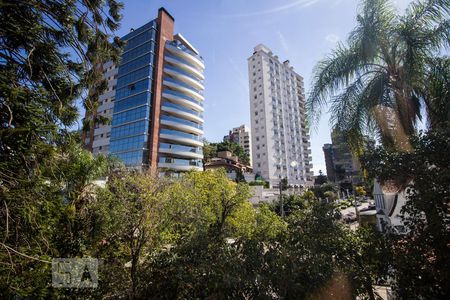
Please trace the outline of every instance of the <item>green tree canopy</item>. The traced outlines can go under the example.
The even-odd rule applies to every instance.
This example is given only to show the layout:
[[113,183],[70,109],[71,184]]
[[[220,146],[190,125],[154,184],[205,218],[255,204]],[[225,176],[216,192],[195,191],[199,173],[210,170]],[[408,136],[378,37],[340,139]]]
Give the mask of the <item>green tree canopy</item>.
[[250,165],[250,160],[249,156],[241,146],[240,146],[236,143],[232,141],[226,141],[218,143],[210,143],[206,141],[206,148],[204,148],[204,155],[206,160],[215,157],[217,157],[217,152],[224,151],[228,151],[232,153],[234,155],[238,157],[240,162],[246,165]]
[[407,201],[403,207],[401,217],[406,228],[407,234],[398,236],[393,234],[390,241],[394,254],[392,264],[395,292],[402,298],[427,298],[444,299],[449,297],[450,293],[449,275],[450,265],[450,237],[449,233],[450,221],[448,217],[450,201],[450,191],[449,186],[450,178],[448,154],[450,150],[450,133],[448,128],[444,130],[435,130],[410,138],[414,150],[408,153],[391,151],[380,147],[367,153],[364,157],[363,162],[371,177],[377,177],[381,182],[392,181],[401,189],[406,189]]
[[101,63],[109,60],[117,61],[120,51],[120,41],[112,35],[119,25],[122,4],[114,0],[102,1],[86,1],[40,0],[16,1],[4,0],[0,4],[0,181],[1,269],[2,278],[0,292],[2,298],[49,297],[50,266],[49,261],[52,257],[69,257],[83,254],[86,248],[85,237],[89,234],[78,219],[95,193],[92,181],[106,175],[110,166],[106,158],[101,156],[94,158],[82,149],[79,136],[68,129],[75,124],[78,117],[77,101],[81,100],[87,112],[96,111],[98,97],[107,86],[102,77]]

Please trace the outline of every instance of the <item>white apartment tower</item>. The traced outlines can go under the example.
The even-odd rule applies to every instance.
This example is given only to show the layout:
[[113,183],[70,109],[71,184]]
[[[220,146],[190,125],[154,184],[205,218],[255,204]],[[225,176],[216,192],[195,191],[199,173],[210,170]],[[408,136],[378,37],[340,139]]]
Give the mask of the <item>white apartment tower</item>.
[[251,134],[250,129],[245,125],[241,125],[241,126],[233,128],[234,129],[230,130],[228,135],[224,136],[224,141],[232,141],[234,142],[243,148],[245,152],[249,155],[250,160],[250,164],[252,163],[252,159]]
[[260,44],[254,48],[254,53],[248,60],[250,96],[251,125],[253,169],[255,174],[259,174],[265,180],[269,181],[271,186],[277,186],[282,178],[287,178],[290,185],[299,186],[312,185],[313,179],[310,144],[306,120],[304,103],[305,99],[304,93],[303,78],[294,71],[288,60],[280,62],[277,56],[273,55],[272,51],[264,45]]

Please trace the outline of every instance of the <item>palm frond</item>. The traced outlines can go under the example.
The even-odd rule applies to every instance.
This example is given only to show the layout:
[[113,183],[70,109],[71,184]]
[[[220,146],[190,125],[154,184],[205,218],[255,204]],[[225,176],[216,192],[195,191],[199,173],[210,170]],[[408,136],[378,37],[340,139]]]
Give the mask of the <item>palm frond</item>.
[[361,147],[364,141],[364,136],[369,134],[373,136],[375,131],[378,130],[381,124],[378,124],[373,111],[376,106],[392,107],[393,103],[389,90],[388,75],[383,72],[371,72],[356,80],[341,94],[333,98],[333,102],[330,110],[331,112],[330,125],[336,128],[346,136],[350,145],[355,151]]
[[432,56],[434,52],[442,48],[449,49],[450,29],[450,2],[439,0],[429,0],[413,2],[408,9],[406,15],[402,18],[397,30],[396,35],[405,48],[404,54],[402,58],[407,82],[415,82],[417,78],[422,77],[426,58]]
[[[331,117],[330,124],[347,133],[356,141],[369,131],[377,131],[384,144],[404,149],[408,149],[408,137],[416,131],[416,124],[423,113],[421,106],[425,103],[430,114],[433,108],[427,101],[433,97],[427,90],[430,86],[429,77],[429,60],[450,47],[450,2],[446,0],[418,0],[411,5],[404,16],[398,16],[388,0],[362,0],[357,19],[357,27],[351,32],[346,45],[340,43],[330,56],[318,63],[315,68],[310,92],[306,105],[310,124],[317,125],[321,110],[325,105],[330,105]],[[437,93],[442,94],[444,81],[435,79]]]
[[404,22],[413,23],[422,26],[432,26],[433,24],[440,23],[448,18],[450,13],[450,2],[447,0],[419,0],[411,3],[406,12]]
[[359,55],[354,48],[349,48],[339,44],[332,54],[317,64],[313,72],[312,89],[306,103],[310,124],[312,125],[316,125],[321,112],[320,109],[327,104],[327,99],[332,96],[343,87],[349,84],[354,76],[365,68]]
[[448,126],[450,123],[450,57],[443,57],[441,58],[436,58],[430,59],[427,63],[428,66],[425,80],[417,91],[417,95],[425,104],[429,125],[432,128],[439,126]]
[[388,0],[367,0],[362,2],[360,9],[360,13],[357,18],[359,24],[350,35],[348,41],[349,46],[339,44],[332,54],[317,64],[314,70],[314,74],[312,82],[312,89],[307,101],[308,116],[312,125],[317,124],[321,112],[321,108],[326,105],[329,98],[334,96],[340,89],[349,85],[355,77],[362,76],[368,71],[385,67],[385,63],[381,62],[378,58],[381,53],[386,53],[389,43],[389,35],[397,21],[394,11]]
[[379,52],[382,45],[387,45],[392,31],[397,21],[394,8],[393,8],[389,0],[366,0],[361,2],[360,12],[357,16],[357,27],[351,32],[348,40],[349,44],[359,49],[361,56],[368,61],[373,61]]

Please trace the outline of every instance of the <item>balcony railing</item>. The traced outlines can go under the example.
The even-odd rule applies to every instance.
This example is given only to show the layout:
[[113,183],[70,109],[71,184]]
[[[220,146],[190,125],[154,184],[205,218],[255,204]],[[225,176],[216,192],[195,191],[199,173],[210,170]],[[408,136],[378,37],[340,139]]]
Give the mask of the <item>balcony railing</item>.
[[163,134],[172,135],[176,137],[185,138],[201,142],[202,141],[202,137],[198,135],[191,134],[182,132],[180,131],[163,128],[160,130],[160,134]]
[[179,110],[193,115],[195,116],[203,119],[203,114],[200,112],[195,111],[177,104],[171,103],[173,102],[165,101],[162,104],[162,106],[165,106]]
[[183,99],[194,103],[202,107],[203,107],[203,102],[201,101],[196,100],[182,93],[172,90],[168,89],[164,89],[163,92],[163,93],[167,93],[173,95],[177,97],[183,98]]
[[204,81],[200,79],[186,71],[185,71],[180,68],[174,67],[167,64],[163,67],[169,70],[173,70],[171,71],[177,72],[183,75],[188,77],[193,80],[199,82],[201,84],[203,84]]
[[179,80],[177,80],[168,76],[165,76],[163,80],[169,82],[173,83],[180,86],[188,89],[195,93],[200,94],[198,95],[203,95],[203,91],[198,90],[193,87],[192,86],[185,83]]
[[203,153],[200,147],[193,147],[180,145],[164,143],[160,143],[159,147],[161,148],[159,149],[165,149],[177,151],[190,152],[198,154],[202,154]]
[[181,44],[175,44],[172,42],[167,45],[174,48],[177,48],[177,50],[185,52],[196,58],[202,62],[203,64],[204,62],[204,61],[202,57],[194,52],[190,50]]
[[167,157],[160,157],[159,159],[159,163],[172,164],[176,165],[185,166],[202,167],[202,163],[201,160],[197,160],[183,159]]
[[166,52],[165,57],[166,62],[170,64],[174,64],[179,66],[181,68],[186,69],[191,72],[197,77],[201,79],[204,79],[203,70],[191,62],[179,56],[173,54],[169,52]]
[[160,119],[163,120],[169,121],[184,125],[190,126],[198,129],[203,130],[203,126],[200,124],[193,122],[180,118],[166,115],[162,115]]

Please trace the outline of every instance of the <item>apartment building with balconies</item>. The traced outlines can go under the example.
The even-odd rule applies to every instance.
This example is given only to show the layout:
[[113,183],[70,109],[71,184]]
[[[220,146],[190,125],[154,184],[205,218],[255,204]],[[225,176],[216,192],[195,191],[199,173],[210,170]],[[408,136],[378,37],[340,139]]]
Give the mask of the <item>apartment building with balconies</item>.
[[254,173],[261,176],[273,186],[277,186],[282,178],[287,178],[289,184],[295,186],[312,185],[313,179],[310,144],[305,112],[305,102],[303,78],[296,73],[288,60],[281,62],[266,45],[259,44],[254,49],[253,55],[248,59],[249,85],[251,121],[252,149],[252,162]]
[[237,144],[244,149],[244,151],[248,154],[250,162],[250,166],[252,161],[252,156],[251,149],[252,151],[251,142],[251,133],[249,128],[245,125],[241,125],[241,126],[233,128],[234,129],[230,130],[228,135],[224,136],[223,140],[226,141],[231,141]]
[[108,82],[108,89],[100,98],[100,104],[96,113],[111,119],[110,123],[96,125],[86,136],[85,143],[94,154],[100,153],[109,154],[122,160],[127,167],[143,170],[150,169],[166,172],[179,172],[193,169],[202,170],[202,151],[204,99],[204,62],[198,51],[180,34],[173,34],[174,18],[162,7],[156,19],[130,32],[121,38],[126,44],[118,67],[110,62],[103,64],[105,78]]

